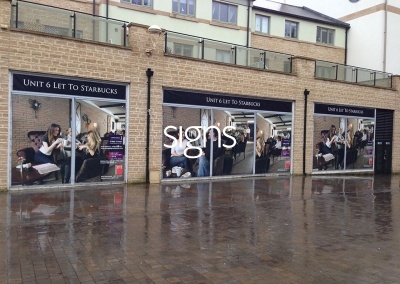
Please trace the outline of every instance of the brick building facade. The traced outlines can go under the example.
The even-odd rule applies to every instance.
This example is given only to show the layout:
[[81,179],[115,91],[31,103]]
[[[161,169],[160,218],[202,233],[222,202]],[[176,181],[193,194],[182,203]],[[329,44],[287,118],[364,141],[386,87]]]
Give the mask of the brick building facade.
[[[163,36],[158,39],[159,43],[149,56],[145,51],[153,46],[146,26],[135,24],[129,24],[129,48],[116,45],[22,30],[10,27],[11,6],[9,1],[0,1],[0,106],[3,119],[1,130],[0,144],[4,150],[0,157],[5,162],[0,165],[0,186],[8,189],[11,185],[10,169],[16,165],[14,152],[23,144],[14,137],[11,144],[9,139],[17,126],[24,135],[31,128],[30,124],[33,120],[47,126],[51,121],[39,121],[44,116],[56,118],[61,109],[52,101],[56,98],[42,99],[43,106],[39,113],[39,118],[34,118],[34,113],[13,113],[24,101],[11,103],[12,96],[11,92],[10,75],[14,72],[23,72],[89,80],[98,80],[128,85],[126,133],[126,157],[125,182],[131,183],[144,182],[146,178],[146,131],[148,78],[145,73],[149,68],[155,73],[151,79],[150,99],[151,97],[150,116],[149,167],[153,174],[152,180],[158,182],[161,178],[161,152],[163,148],[163,125],[169,123],[168,118],[173,114],[163,112],[163,89],[174,89],[217,94],[223,96],[277,100],[293,102],[291,133],[292,137],[291,154],[291,174],[312,173],[312,162],[314,150],[314,103],[362,107],[376,109],[394,110],[393,135],[393,150],[400,141],[398,106],[400,81],[398,76],[393,76],[393,88],[382,88],[332,80],[315,78],[315,60],[326,58],[339,62],[344,52],[338,49],[331,53],[322,47],[315,57],[294,56],[292,62],[292,73],[277,72],[183,57],[164,53],[163,48]],[[400,164],[397,151],[393,151],[392,160],[392,173],[400,173]],[[274,49],[271,45],[262,43],[255,35],[253,42],[258,47]],[[305,89],[309,90],[306,119],[304,123]],[[306,168],[303,170],[303,150],[306,154]],[[63,121],[62,128],[66,128],[69,122]],[[99,124],[103,125],[103,120],[96,118]],[[19,118],[11,121],[12,115]],[[306,149],[302,147],[306,138]],[[307,127],[304,137],[304,125]],[[184,121],[189,125],[192,121]]]

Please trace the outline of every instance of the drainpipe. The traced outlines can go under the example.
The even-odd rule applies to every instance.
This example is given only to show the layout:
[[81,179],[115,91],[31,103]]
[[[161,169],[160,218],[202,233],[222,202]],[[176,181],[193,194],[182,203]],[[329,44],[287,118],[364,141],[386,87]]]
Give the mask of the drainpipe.
[[347,65],[348,48],[348,32],[349,28],[346,28],[345,35],[345,52],[344,65]]
[[383,72],[386,72],[386,68],[387,52],[387,30],[388,12],[388,0],[385,0],[385,6],[384,23],[384,38],[383,55]]
[[[108,21],[109,16],[109,0],[106,0],[106,18]],[[109,35],[108,26],[109,28],[108,23],[108,22],[107,20],[106,23],[106,42],[109,42],[109,38],[108,33]]]
[[96,24],[95,21],[95,1],[97,0],[93,0],[92,11],[93,18],[92,23],[92,31],[93,39],[94,41],[95,29]]
[[146,183],[149,183],[149,156],[150,138],[150,103],[151,83],[151,78],[155,72],[150,69],[152,68],[148,68],[146,71],[147,81],[147,118],[146,137]]
[[247,32],[246,47],[249,47],[249,43],[250,27],[250,14],[251,16],[250,11],[250,1],[251,1],[253,0],[248,0],[248,11],[247,26]]
[[305,101],[304,110],[304,116],[303,135],[303,176],[306,176],[306,169],[305,171],[306,163],[306,134],[307,116],[307,110],[308,96],[310,92],[309,90],[305,89],[304,92],[304,103]]
[[109,15],[109,0],[106,0],[106,19],[108,19]]

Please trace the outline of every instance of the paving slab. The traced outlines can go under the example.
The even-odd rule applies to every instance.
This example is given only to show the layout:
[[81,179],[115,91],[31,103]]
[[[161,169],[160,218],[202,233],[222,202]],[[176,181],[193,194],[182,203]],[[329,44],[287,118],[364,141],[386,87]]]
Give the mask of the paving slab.
[[277,176],[253,178],[144,185],[107,185],[45,190],[12,191],[0,194],[0,211],[4,217],[0,222],[1,283],[236,283],[400,283],[400,175],[319,176]]

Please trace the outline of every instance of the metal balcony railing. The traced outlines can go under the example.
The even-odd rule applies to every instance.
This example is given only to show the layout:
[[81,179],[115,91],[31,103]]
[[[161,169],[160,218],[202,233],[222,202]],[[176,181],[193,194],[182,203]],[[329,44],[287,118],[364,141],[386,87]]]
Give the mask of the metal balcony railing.
[[19,0],[21,1],[12,1],[11,18],[11,27],[19,29],[41,32],[45,33],[89,40],[124,46],[128,46],[127,33],[127,22],[117,20],[74,11]]
[[164,50],[166,54],[175,54],[173,55],[188,57],[213,61],[262,69],[277,71],[287,73],[292,73],[292,55],[252,48],[214,40],[194,36],[168,31],[165,34],[165,45]]
[[343,65],[335,63],[323,61],[316,61],[315,66],[315,78],[322,78],[342,81],[349,82],[366,85],[383,87],[384,88],[392,88],[392,74],[373,70],[351,66]]

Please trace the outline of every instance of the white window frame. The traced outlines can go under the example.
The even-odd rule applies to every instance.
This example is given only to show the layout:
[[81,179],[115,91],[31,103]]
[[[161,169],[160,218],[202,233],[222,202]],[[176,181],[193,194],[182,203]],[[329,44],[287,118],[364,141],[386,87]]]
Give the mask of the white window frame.
[[255,17],[255,31],[258,32],[262,33],[269,34],[270,22],[270,18],[271,17],[267,16],[256,14]]
[[[216,1],[212,1],[212,20],[215,21],[224,23],[237,25],[238,11],[238,6],[236,5],[232,5],[227,3]],[[226,20],[221,20],[221,7],[222,7],[225,6],[227,7],[227,16],[226,14],[227,20],[225,21]],[[236,11],[234,13],[235,19],[234,17],[234,21],[230,19],[232,16],[232,11]],[[214,17],[214,13],[215,9],[217,9],[219,10],[215,12],[219,15],[216,17]]]
[[[172,3],[172,12],[178,14],[190,16],[195,16],[196,8],[196,0],[173,0]],[[193,11],[194,12],[190,13],[190,7],[193,6]],[[175,8],[176,6],[177,10]]]
[[[298,39],[299,23],[297,22],[291,21],[289,20],[285,20],[285,37],[287,38]],[[290,24],[290,26],[289,35],[287,32],[287,25]],[[296,33],[294,38],[293,34],[293,28],[295,28],[295,31]]]
[[[319,43],[323,44],[334,45],[335,35],[335,30],[318,26],[317,29],[316,42]],[[323,33],[326,33],[326,40],[323,39]]]
[[[138,6],[147,7],[152,8],[152,4],[153,0],[120,0],[123,3],[127,3]],[[139,4],[135,2],[139,2],[140,1],[140,4]]]

